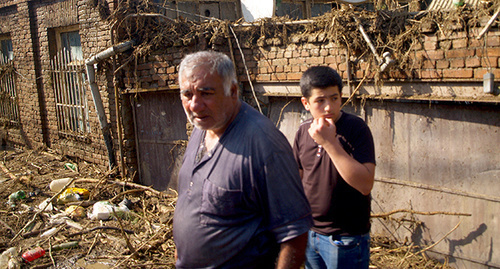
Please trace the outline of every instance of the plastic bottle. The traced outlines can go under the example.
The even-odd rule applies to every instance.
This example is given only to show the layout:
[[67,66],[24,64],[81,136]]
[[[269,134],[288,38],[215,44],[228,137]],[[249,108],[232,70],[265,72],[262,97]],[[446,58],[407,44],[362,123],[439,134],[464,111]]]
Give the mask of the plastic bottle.
[[26,198],[26,194],[23,190],[19,190],[19,191],[12,193],[9,197],[8,205],[9,203],[11,207],[13,207],[15,206],[17,201],[20,200],[24,199]]
[[30,262],[41,257],[45,255],[45,251],[43,248],[39,247],[36,248],[31,250],[29,250],[27,251],[22,254],[22,257],[25,262]]
[[[56,192],[58,192],[72,180],[71,178],[62,178],[60,179],[56,179],[51,182],[49,186],[51,191]],[[72,187],[71,185],[70,187]]]
[[18,190],[20,191],[15,192],[10,195],[9,200],[15,201],[18,200],[25,199],[26,197],[26,193],[22,190]]
[[72,163],[66,163],[64,164],[64,168],[65,168],[69,170],[73,170],[72,171],[76,172],[78,169],[76,165]]
[[90,194],[90,193],[87,189],[79,188],[68,188],[58,196],[57,201],[58,204],[65,204],[71,202],[75,202],[88,199]]
[[56,245],[51,248],[52,251],[56,251],[60,250],[74,247],[78,246],[79,242],[77,241],[71,241],[69,242],[68,242]]
[[54,227],[44,232],[39,236],[41,237],[49,237],[53,235],[57,232],[58,228],[56,227]]

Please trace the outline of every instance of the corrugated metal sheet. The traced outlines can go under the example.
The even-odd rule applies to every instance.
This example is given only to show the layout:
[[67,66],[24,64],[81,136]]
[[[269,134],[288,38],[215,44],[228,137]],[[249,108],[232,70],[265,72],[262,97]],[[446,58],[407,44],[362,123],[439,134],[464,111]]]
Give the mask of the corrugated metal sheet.
[[[456,7],[454,3],[455,2],[460,1],[458,0],[433,0],[428,7],[427,10],[431,11],[440,10],[450,10]],[[484,0],[461,0],[463,1],[465,5],[470,6],[477,6]]]

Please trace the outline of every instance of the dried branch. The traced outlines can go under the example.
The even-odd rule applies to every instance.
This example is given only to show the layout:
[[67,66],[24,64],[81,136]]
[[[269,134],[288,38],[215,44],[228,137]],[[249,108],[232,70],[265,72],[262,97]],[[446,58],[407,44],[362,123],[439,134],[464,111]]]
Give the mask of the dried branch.
[[371,217],[374,218],[384,218],[397,213],[408,213],[420,215],[445,215],[464,216],[471,216],[471,214],[470,213],[466,213],[448,212],[443,211],[425,212],[412,210],[406,209],[399,209],[384,213],[372,214]]

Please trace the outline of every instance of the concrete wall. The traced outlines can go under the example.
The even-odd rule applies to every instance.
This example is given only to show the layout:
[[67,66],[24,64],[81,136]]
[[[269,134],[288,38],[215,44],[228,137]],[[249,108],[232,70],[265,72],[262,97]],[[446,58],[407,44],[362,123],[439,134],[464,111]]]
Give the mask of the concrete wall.
[[[500,212],[500,186],[498,182],[500,175],[500,156],[496,140],[500,142],[500,115],[497,104],[491,103],[421,100],[368,99],[364,101],[357,100],[344,106],[344,111],[358,115],[367,122],[373,133],[377,158],[376,181],[372,195],[372,214],[379,215],[394,211],[399,212],[382,217],[372,218],[372,235],[383,235],[396,240],[401,243],[408,242],[424,247],[440,241],[429,253],[443,262],[447,261],[457,268],[500,268],[499,219],[497,212]],[[299,124],[303,120],[310,117],[301,104],[298,97],[269,97],[269,116],[292,143]],[[293,89],[295,85],[288,85],[287,89]]]

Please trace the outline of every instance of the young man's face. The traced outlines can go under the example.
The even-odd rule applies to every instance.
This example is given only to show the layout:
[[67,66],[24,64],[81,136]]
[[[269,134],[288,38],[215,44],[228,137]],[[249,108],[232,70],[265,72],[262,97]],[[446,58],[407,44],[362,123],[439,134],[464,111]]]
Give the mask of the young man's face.
[[309,98],[302,97],[301,100],[306,110],[310,112],[315,119],[322,117],[327,118],[331,118],[335,123],[340,116],[341,104],[341,97],[340,92],[337,86],[331,86],[324,89],[314,88],[312,89],[311,94]]

